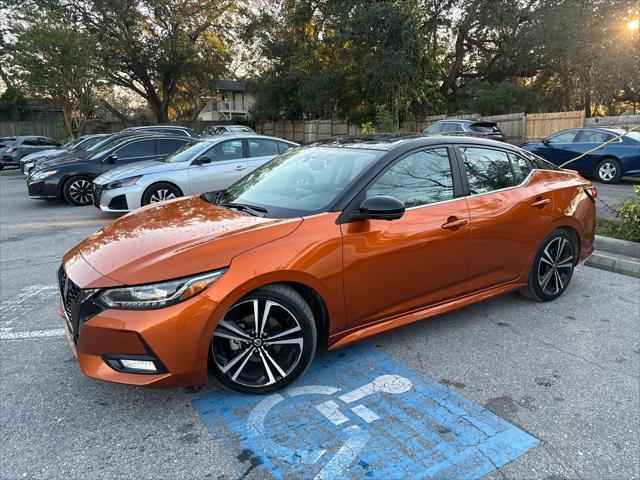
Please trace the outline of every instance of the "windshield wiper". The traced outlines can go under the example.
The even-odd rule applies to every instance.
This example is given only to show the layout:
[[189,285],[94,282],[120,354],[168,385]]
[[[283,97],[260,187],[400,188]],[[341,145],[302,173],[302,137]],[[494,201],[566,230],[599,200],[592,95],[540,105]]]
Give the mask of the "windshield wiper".
[[245,204],[239,203],[229,202],[224,203],[219,203],[216,205],[223,207],[232,209],[236,209],[250,214],[256,216],[263,217],[267,213],[267,209],[263,207]]

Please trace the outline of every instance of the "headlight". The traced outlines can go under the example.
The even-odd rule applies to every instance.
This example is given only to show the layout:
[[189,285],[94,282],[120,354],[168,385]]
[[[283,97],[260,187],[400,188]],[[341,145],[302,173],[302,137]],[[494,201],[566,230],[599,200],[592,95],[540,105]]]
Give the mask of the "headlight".
[[175,304],[190,298],[204,290],[222,276],[226,269],[221,269],[212,272],[182,279],[147,285],[107,289],[100,293],[98,298],[109,307],[117,309],[134,310],[155,309]]
[[116,181],[110,183],[105,186],[105,189],[109,189],[122,188],[120,187],[135,185],[137,181],[142,177],[140,176],[134,176],[136,177],[131,177]]
[[57,170],[50,170],[48,171],[38,172],[31,176],[30,181],[31,182],[35,182],[43,180],[57,173]]

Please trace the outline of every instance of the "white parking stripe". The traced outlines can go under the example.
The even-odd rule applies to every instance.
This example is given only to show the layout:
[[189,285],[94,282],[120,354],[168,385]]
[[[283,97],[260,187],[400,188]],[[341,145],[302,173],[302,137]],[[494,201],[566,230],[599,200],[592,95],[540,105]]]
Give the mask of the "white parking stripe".
[[56,338],[64,337],[65,333],[63,329],[36,330],[26,331],[9,331],[12,329],[0,329],[0,341],[22,340],[31,339]]

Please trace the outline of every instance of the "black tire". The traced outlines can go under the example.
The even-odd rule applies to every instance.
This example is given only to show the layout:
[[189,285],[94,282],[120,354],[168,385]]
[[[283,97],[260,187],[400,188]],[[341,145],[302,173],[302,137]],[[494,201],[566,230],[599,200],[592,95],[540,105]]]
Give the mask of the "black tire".
[[90,177],[82,175],[78,175],[72,177],[65,181],[62,191],[64,200],[69,204],[73,206],[84,206],[92,204],[93,199],[92,192],[92,180]]
[[614,184],[619,183],[622,177],[622,168],[618,160],[611,158],[605,158],[598,163],[595,172],[595,176],[599,182],[607,184]]
[[183,196],[182,192],[173,184],[166,182],[159,182],[148,187],[143,195],[141,204],[143,206]]
[[[317,338],[316,327],[311,309],[302,297],[293,288],[280,284],[274,284],[257,289],[246,296],[229,309],[219,323],[210,344],[210,364],[212,372],[218,383],[224,387],[235,392],[259,394],[270,392],[284,388],[303,375],[311,363],[315,353]],[[255,309],[257,304],[259,320],[268,308],[269,314],[264,325],[260,321],[257,329],[263,329],[262,335],[255,328]]]
[[519,291],[522,295],[533,300],[543,302],[555,300],[565,291],[571,280],[577,257],[577,250],[574,239],[566,230],[558,229],[550,233],[544,240],[535,256],[529,278],[529,284]]

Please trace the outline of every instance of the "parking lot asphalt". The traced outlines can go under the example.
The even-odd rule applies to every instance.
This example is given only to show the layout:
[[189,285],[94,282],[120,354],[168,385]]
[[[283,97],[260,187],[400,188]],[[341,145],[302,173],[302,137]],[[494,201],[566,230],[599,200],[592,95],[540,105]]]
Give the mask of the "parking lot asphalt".
[[[487,479],[631,479],[640,477],[640,279],[579,266],[565,295],[551,303],[534,303],[513,293],[371,338],[363,345],[346,347],[332,357],[321,356],[315,363],[329,362],[335,369],[362,350],[380,352],[365,374],[372,376],[399,372],[416,383],[418,379],[481,407],[473,411],[487,410],[537,440],[531,449],[489,473]],[[24,177],[15,171],[0,172],[0,453],[0,479],[35,478],[205,478],[218,479],[288,477],[280,471],[259,468],[266,460],[264,452],[245,449],[222,431],[226,424],[204,407],[235,401],[212,384],[199,388],[147,390],[95,381],[82,376],[61,331],[63,324],[58,312],[55,272],[64,253],[83,238],[114,219],[92,207],[74,208],[63,204],[28,200]],[[335,388],[351,389],[342,375],[335,374]],[[375,421],[386,422],[402,435],[403,426],[386,417]],[[244,420],[245,412],[240,408],[234,413]],[[374,471],[362,478],[377,478]],[[297,384],[305,385],[305,376]]]

